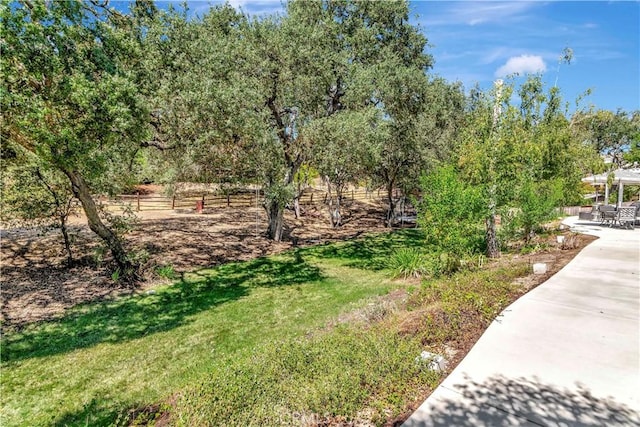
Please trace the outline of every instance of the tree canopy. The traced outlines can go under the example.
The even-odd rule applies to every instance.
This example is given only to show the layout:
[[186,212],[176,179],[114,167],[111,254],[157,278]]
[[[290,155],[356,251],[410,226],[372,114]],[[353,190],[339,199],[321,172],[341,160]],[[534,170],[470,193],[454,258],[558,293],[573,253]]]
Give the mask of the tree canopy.
[[1,32],[0,59],[3,85],[1,95],[3,155],[15,160],[26,159],[37,166],[58,171],[68,177],[73,194],[80,200],[89,220],[89,225],[109,246],[120,269],[125,273],[133,270],[120,239],[101,219],[92,196],[95,192],[112,191],[125,182],[128,176],[125,166],[147,135],[148,117],[147,107],[137,89],[129,65],[139,52],[126,32],[120,31],[113,21],[120,15],[111,9],[82,2],[4,1],[0,10]]
[[[392,224],[399,198],[429,191],[421,175],[438,170],[443,181],[479,187],[487,201],[484,211],[489,252],[497,255],[496,217],[501,209],[537,204],[532,195],[541,194],[556,197],[551,205],[580,201],[579,177],[599,163],[598,154],[609,154],[619,166],[638,159],[638,113],[589,111],[570,114],[556,86],[546,89],[540,76],[531,76],[518,86],[510,81],[492,91],[469,90],[431,74],[433,62],[423,30],[410,23],[408,1],[290,0],[285,13],[252,18],[227,4],[214,6],[200,17],[189,16],[186,5],[161,9],[151,0],[135,0],[126,14],[99,2],[3,1],[0,11],[1,108],[2,160],[10,166],[2,188],[27,187],[45,200],[54,188],[79,199],[92,229],[108,244],[121,271],[134,269],[122,241],[95,203],[95,195],[115,192],[143,177],[171,182],[192,181],[232,185],[259,184],[264,191],[263,205],[268,217],[267,235],[277,241],[283,237],[285,207],[298,199],[303,188],[295,183],[302,170],[320,175],[332,196],[328,198],[333,226],[341,226],[340,197],[349,183],[384,189],[387,204],[386,223]],[[23,180],[25,171],[38,171],[43,180]],[[525,229],[542,217],[532,211]]]

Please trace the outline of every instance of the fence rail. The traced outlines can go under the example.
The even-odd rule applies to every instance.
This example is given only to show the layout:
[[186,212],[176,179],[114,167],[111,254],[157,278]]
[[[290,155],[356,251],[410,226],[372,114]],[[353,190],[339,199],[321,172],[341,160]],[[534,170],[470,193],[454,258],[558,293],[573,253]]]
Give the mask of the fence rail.
[[[176,195],[172,197],[153,195],[143,195],[139,194],[129,195],[119,195],[112,198],[100,200],[103,204],[110,208],[123,209],[128,206],[137,211],[171,210],[182,209],[195,209],[198,202],[202,202],[202,206],[206,208],[243,207],[250,207],[261,206],[264,195],[262,191],[248,191],[231,194],[206,194],[196,195],[192,193],[187,195]],[[345,190],[342,195],[343,201],[370,200],[380,200],[383,196],[383,192],[379,190],[370,191],[362,188]],[[308,206],[327,202],[328,193],[317,189],[304,191],[299,200],[300,205]]]
[[[264,196],[263,191],[257,192],[247,192],[232,194],[226,194],[178,195],[171,197],[152,195],[118,195],[109,199],[101,199],[101,203],[109,208],[123,209],[127,206],[136,211],[147,211],[196,209],[197,202],[202,202],[204,208],[247,207],[260,207]],[[372,201],[382,201],[386,196],[382,190],[375,190],[371,191],[360,188],[358,189],[350,189],[343,193],[343,201],[367,200]],[[327,203],[328,193],[320,190],[306,190],[299,199],[300,205],[307,206]],[[567,206],[559,208],[560,213],[570,216],[579,216],[580,213],[591,212],[592,206]],[[74,206],[81,209],[79,201],[75,201]]]
[[564,207],[563,206],[562,211],[565,215],[572,216],[579,216],[580,213],[587,212],[591,212],[592,210],[592,206],[588,205],[590,206],[574,206]]

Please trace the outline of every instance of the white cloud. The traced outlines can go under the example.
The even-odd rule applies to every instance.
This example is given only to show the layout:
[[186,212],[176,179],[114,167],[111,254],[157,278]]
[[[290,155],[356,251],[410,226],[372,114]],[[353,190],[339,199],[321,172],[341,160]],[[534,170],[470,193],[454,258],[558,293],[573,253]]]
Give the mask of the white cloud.
[[463,23],[472,26],[480,24],[512,22],[520,20],[530,15],[532,9],[541,5],[536,2],[528,2],[524,1],[512,2],[504,2],[465,1],[461,2],[454,2],[439,15],[435,16],[433,15],[425,17],[423,21],[427,28],[437,26]]
[[479,60],[480,64],[487,65],[504,58],[512,57],[521,51],[521,50],[514,48],[502,47],[496,47],[491,49],[487,52],[482,55]]
[[541,72],[546,71],[546,65],[541,56],[533,55],[521,55],[509,58],[506,63],[499,68],[495,73],[495,77],[501,77],[516,73],[521,74]]

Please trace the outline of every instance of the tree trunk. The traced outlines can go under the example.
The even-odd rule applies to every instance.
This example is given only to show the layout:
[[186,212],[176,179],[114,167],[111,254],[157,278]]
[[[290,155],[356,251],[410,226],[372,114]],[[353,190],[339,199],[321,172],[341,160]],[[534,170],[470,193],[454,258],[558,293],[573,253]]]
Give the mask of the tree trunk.
[[525,226],[524,229],[524,238],[525,244],[529,244],[534,238],[535,236],[535,232],[532,226]]
[[336,192],[336,202],[332,212],[332,224],[334,228],[338,228],[342,225],[341,220],[341,208],[340,204],[342,196],[341,192],[337,191]]
[[88,186],[83,177],[77,171],[71,170],[64,170],[64,172],[70,180],[72,185],[72,190],[75,196],[81,203],[88,220],[89,228],[101,238],[110,250],[122,276],[121,277],[126,280],[134,280],[137,278],[136,267],[128,258],[121,241],[115,233],[102,222]]
[[284,206],[283,208],[276,199],[271,201],[267,201],[266,206],[267,213],[268,219],[268,227],[267,234],[270,239],[278,242],[282,240],[283,228],[284,221],[283,223]]
[[[267,234],[269,239],[280,242],[283,234],[285,203],[281,200],[265,200],[264,206],[267,213],[268,221],[268,225]],[[294,177],[299,169],[302,162],[299,158],[293,161],[287,155],[287,164],[289,165],[282,183],[284,187],[291,186],[293,183]]]
[[393,223],[393,219],[395,214],[396,202],[393,196],[393,183],[389,183],[387,186],[387,190],[388,208],[386,215],[386,224],[385,222],[386,227],[392,227]]
[[335,205],[334,202],[334,195],[332,191],[332,187],[331,182],[326,175],[324,179],[327,186],[327,200],[330,217],[331,224],[333,228],[341,227],[341,216],[340,209],[341,191],[339,190],[340,186],[335,186]]
[[67,263],[68,267],[72,267],[73,263],[73,257],[71,247],[71,243],[68,232],[67,224],[67,220],[70,213],[72,204],[74,199],[73,197],[66,197],[67,201],[63,204],[61,200],[61,196],[47,181],[39,169],[36,169],[36,174],[41,182],[53,197],[56,208],[56,213],[58,217],[60,230],[63,236],[64,246],[67,257]]
[[300,193],[297,193],[295,197],[293,202],[294,204],[294,210],[295,218],[298,219],[299,219],[301,215],[300,206]]
[[486,228],[485,238],[487,247],[486,252],[488,258],[499,258],[500,256],[499,244],[497,236],[496,225],[496,195],[495,197],[496,190],[495,185],[490,186],[489,203],[489,215],[485,222]]
[[71,243],[68,232],[66,220],[67,220],[67,215],[63,214],[59,214],[60,225],[60,229],[63,236],[65,250],[67,254],[67,263],[68,267],[72,267],[73,263],[73,257],[71,247]]
[[496,217],[492,214],[487,218],[486,223],[486,232],[485,237],[487,246],[486,253],[488,258],[500,258],[500,253],[496,230]]

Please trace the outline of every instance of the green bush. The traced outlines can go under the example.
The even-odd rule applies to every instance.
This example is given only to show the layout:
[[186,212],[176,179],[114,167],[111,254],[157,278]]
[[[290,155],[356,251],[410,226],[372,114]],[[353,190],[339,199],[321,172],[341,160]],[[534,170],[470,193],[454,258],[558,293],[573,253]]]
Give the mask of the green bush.
[[501,236],[506,240],[523,239],[526,245],[531,240],[540,229],[543,223],[555,218],[557,214],[556,209],[562,197],[562,182],[558,180],[535,182],[529,178],[523,182],[518,189],[516,195],[514,202],[515,206],[510,208],[505,209],[502,213],[503,222]]
[[482,250],[484,235],[482,220],[483,216],[483,210],[482,195],[479,189],[469,186],[461,180],[453,166],[446,166],[438,168],[435,172],[421,177],[422,199],[417,202],[419,224],[425,231],[427,242],[434,252],[445,253],[445,257],[460,258],[470,253],[474,253]]
[[440,252],[435,254],[434,254],[429,263],[430,269],[429,267],[430,272],[433,277],[438,277],[444,275],[448,276],[454,273],[460,269],[462,264],[461,261],[461,257],[456,254],[444,252]]

